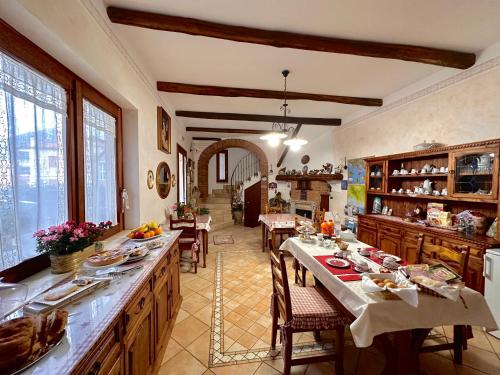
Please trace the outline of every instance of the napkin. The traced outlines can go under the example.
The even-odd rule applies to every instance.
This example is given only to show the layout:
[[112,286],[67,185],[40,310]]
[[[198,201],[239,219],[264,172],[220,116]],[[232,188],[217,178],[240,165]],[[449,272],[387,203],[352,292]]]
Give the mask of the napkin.
[[[409,283],[407,279],[397,273],[393,273],[391,274],[379,274],[363,275],[362,278],[361,286],[364,291],[368,293],[378,292],[382,291],[387,290],[396,295],[402,300],[408,304],[413,307],[418,307],[418,290],[417,285]],[[403,284],[407,286],[406,288],[394,288],[380,287],[373,282],[373,278],[387,279],[391,279],[397,284]]]

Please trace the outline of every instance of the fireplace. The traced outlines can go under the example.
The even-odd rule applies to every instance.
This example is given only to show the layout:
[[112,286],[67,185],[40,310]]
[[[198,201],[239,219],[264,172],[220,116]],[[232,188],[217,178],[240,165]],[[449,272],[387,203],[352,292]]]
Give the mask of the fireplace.
[[291,199],[290,211],[291,213],[296,214],[312,219],[313,217],[314,212],[316,208],[316,204],[314,201],[300,200],[295,200]]

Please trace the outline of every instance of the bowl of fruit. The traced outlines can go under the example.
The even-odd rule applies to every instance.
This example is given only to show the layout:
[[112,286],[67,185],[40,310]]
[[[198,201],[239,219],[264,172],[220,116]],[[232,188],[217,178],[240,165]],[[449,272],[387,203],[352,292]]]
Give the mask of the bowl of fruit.
[[163,231],[156,221],[151,221],[150,223],[144,224],[139,227],[132,230],[127,236],[129,238],[135,241],[140,242],[147,241],[158,238],[162,235]]

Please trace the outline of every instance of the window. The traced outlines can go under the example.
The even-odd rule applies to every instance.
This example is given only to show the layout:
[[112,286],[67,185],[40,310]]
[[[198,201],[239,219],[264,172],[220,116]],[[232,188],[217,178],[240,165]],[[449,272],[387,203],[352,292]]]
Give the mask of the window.
[[26,66],[12,59],[0,52],[0,269],[8,268],[36,255],[36,244],[32,235],[37,229],[60,223],[68,219],[66,153],[66,128],[67,106],[65,89]]
[[187,203],[188,198],[187,195],[187,153],[181,146],[177,144],[177,158],[178,164],[177,173],[178,183],[177,181],[178,191],[178,202]]
[[123,228],[122,201],[118,198],[123,186],[121,127],[121,109],[115,104],[72,72],[4,22],[0,21],[0,113],[0,277],[5,277],[6,281],[18,281],[48,266],[49,262],[47,256],[36,256],[36,243],[31,235],[36,231],[69,220],[81,221],[90,220],[95,222],[111,220],[115,225],[105,233],[105,237],[116,233]]
[[228,181],[228,153],[227,149],[217,153],[216,162],[216,170],[217,168],[216,181],[219,183],[227,183]]
[[115,118],[94,105],[87,100],[83,98],[83,121],[85,180],[85,220],[97,223],[110,220],[115,224],[117,223],[117,198],[116,157],[116,122]]

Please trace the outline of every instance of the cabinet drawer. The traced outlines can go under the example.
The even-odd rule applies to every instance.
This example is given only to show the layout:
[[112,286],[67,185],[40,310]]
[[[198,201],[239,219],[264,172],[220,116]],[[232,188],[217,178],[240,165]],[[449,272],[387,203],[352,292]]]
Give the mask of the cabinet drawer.
[[419,233],[418,232],[404,231],[403,238],[406,243],[411,244],[415,244],[415,246],[418,242]]
[[148,280],[145,284],[140,290],[137,295],[133,300],[127,307],[125,311],[125,328],[127,332],[130,332],[138,321],[139,321],[144,312],[147,308],[151,306],[153,298],[151,284],[151,280]]
[[375,231],[377,230],[377,226],[376,223],[370,221],[364,220],[360,220],[359,222],[359,226],[363,226],[368,229],[375,230]]
[[380,233],[383,235],[391,237],[395,237],[400,238],[402,234],[402,231],[399,229],[381,225],[380,229]]
[[120,331],[120,325],[116,324],[111,331],[108,332],[102,340],[100,340],[97,346],[98,349],[90,355],[91,361],[88,366],[87,365],[82,373],[89,375],[106,375],[113,372],[112,370],[116,362],[120,360],[121,356]]
[[157,285],[163,285],[165,282],[167,277],[168,271],[168,266],[166,258],[166,256],[155,269],[154,271],[153,278],[153,284],[155,289]]

